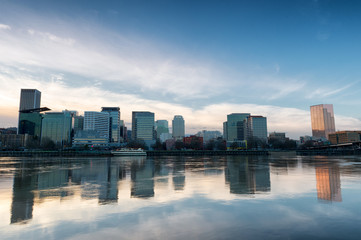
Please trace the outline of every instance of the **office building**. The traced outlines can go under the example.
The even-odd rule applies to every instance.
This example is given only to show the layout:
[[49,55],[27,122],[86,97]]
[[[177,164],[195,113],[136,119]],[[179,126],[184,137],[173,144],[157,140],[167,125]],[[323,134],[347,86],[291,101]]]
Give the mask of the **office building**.
[[101,147],[108,146],[108,142],[109,138],[108,137],[100,136],[100,132],[96,130],[78,130],[80,131],[76,132],[73,141],[73,146],[76,147],[84,146],[93,147],[98,146],[96,147]]
[[36,89],[21,89],[20,102],[19,111],[33,109],[40,108],[41,98],[41,92]]
[[347,143],[360,142],[361,140],[361,131],[337,131],[337,132],[329,134],[329,140],[331,143],[332,144],[342,144]]
[[105,112],[85,111],[84,114],[84,130],[94,130],[99,132],[99,137],[109,139],[109,113]]
[[167,120],[157,120],[155,123],[155,129],[157,137],[157,139],[160,139],[161,134],[165,133],[169,133],[168,122]]
[[19,121],[18,134],[27,134],[34,137],[36,139],[40,140],[41,135],[42,123],[42,119],[43,115],[39,112],[20,112],[19,117]]
[[183,138],[185,135],[185,122],[182,116],[180,115],[175,115],[173,120],[172,121],[172,134],[173,138],[183,140]]
[[138,140],[151,141],[155,139],[154,128],[154,113],[150,112],[143,112],[133,111],[132,114],[132,139],[134,140]]
[[66,147],[70,147],[72,140],[72,131],[73,117],[74,113],[66,110],[61,112],[49,112],[44,114],[42,122],[42,131],[41,140],[48,139],[52,140],[57,146]]
[[328,135],[335,132],[335,125],[334,116],[333,105],[331,104],[322,104],[318,105],[315,105],[310,107],[311,115],[312,135],[316,138],[327,138],[328,140]]
[[228,115],[227,116],[227,122],[224,122],[223,127],[224,135],[226,140],[229,141],[246,140],[247,135],[246,133],[246,129],[245,122],[246,118],[250,116],[250,114],[248,113],[233,113]]
[[19,109],[18,130],[18,134],[28,134],[35,137],[35,138],[40,139],[41,133],[41,123],[42,115],[40,114],[41,110],[40,108],[41,98],[41,92],[36,89],[21,89]]
[[81,131],[84,129],[84,116],[74,116],[74,123],[73,130],[74,128],[74,133],[78,133],[76,132]]
[[259,139],[265,141],[266,143],[268,139],[267,136],[267,118],[262,116],[248,116],[246,120],[247,126],[247,139],[249,139],[251,137]]
[[102,112],[110,114],[109,115],[109,142],[112,143],[120,143],[120,127],[121,129],[120,120],[120,108],[118,107],[102,107]]

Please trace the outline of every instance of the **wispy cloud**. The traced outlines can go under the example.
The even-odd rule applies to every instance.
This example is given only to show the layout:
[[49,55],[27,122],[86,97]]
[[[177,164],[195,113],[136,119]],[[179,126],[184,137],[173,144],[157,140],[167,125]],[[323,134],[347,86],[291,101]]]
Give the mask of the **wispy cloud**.
[[0,30],[11,30],[11,27],[9,25],[3,24],[0,23]]
[[345,85],[345,86],[332,89],[328,87],[319,88],[313,91],[306,96],[306,97],[310,99],[313,98],[323,98],[331,96],[337,94],[346,90],[353,86],[355,83],[356,82]]

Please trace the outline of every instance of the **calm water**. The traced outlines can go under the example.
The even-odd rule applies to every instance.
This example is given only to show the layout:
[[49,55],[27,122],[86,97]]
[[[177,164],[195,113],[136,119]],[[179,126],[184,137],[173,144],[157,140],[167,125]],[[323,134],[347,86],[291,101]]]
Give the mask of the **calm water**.
[[304,157],[289,155],[273,155],[258,157],[230,156],[218,157],[156,157],[152,158],[132,157],[92,158],[57,158],[46,161],[37,159],[11,158],[0,158],[0,239],[7,239],[257,239],[276,239],[280,238],[293,239],[360,239],[361,233],[361,157]]

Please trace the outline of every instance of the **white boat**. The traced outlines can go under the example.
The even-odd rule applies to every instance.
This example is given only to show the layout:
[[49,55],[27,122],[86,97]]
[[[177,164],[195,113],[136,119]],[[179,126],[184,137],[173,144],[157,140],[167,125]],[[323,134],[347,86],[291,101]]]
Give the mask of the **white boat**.
[[118,156],[145,156],[147,155],[145,151],[142,149],[141,148],[137,149],[128,149],[124,148],[126,149],[114,150],[116,151],[111,151],[111,154]]

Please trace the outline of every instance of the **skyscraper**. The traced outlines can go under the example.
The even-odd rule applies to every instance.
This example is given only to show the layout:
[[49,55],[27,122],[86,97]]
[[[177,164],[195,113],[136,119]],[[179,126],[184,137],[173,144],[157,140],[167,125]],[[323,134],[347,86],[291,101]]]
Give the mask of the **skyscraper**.
[[18,134],[28,134],[40,138],[41,132],[41,116],[42,116],[39,112],[35,112],[31,111],[25,113],[19,112],[21,111],[40,108],[41,92],[35,89],[21,89],[19,109],[18,130]]
[[118,107],[102,107],[102,112],[105,112],[109,114],[109,122],[110,120],[109,127],[109,142],[112,143],[119,143],[120,141],[120,108]]
[[180,115],[175,115],[173,120],[172,121],[172,132],[173,138],[178,139],[183,139],[183,138],[185,135],[185,122],[182,116]]
[[154,132],[154,113],[150,112],[141,112],[133,111],[132,114],[132,139],[135,140],[142,140],[146,141],[155,139]]
[[105,112],[85,111],[84,114],[84,130],[95,130],[99,132],[99,137],[109,139],[109,114]]
[[156,129],[157,139],[160,139],[160,135],[163,133],[169,133],[168,122],[167,120],[157,120],[155,123]]
[[334,116],[333,105],[331,104],[322,104],[318,105],[315,105],[310,107],[311,115],[312,135],[316,138],[327,138],[328,140],[328,135],[335,132],[335,125]]
[[227,122],[224,122],[223,126],[224,130],[224,134],[225,138],[227,141],[246,140],[246,134],[245,127],[246,129],[245,122],[246,118],[250,116],[250,114],[248,113],[234,113],[227,115]]
[[249,139],[249,137],[254,137],[265,141],[266,143],[267,141],[267,118],[262,116],[248,116],[246,121],[247,123],[247,139]]
[[19,111],[31,109],[40,108],[41,96],[41,92],[36,89],[21,89],[20,102]]

